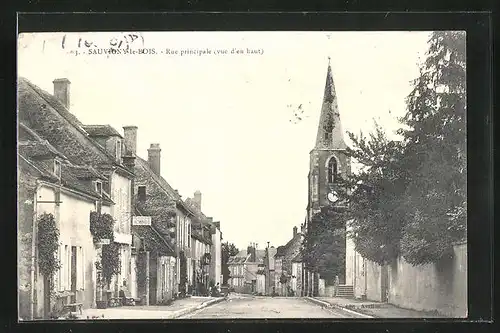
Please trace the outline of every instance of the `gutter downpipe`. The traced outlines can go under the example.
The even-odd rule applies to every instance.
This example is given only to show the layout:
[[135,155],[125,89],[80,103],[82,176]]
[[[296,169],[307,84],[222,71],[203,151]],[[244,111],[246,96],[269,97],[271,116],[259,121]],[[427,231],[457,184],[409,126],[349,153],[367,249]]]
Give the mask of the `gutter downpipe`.
[[34,318],[35,302],[34,298],[35,294],[35,281],[36,259],[36,244],[37,238],[36,240],[37,230],[37,197],[38,191],[41,186],[37,179],[34,195],[33,206],[32,240],[31,259],[31,276],[30,305],[31,309],[30,310],[30,319],[33,320]]

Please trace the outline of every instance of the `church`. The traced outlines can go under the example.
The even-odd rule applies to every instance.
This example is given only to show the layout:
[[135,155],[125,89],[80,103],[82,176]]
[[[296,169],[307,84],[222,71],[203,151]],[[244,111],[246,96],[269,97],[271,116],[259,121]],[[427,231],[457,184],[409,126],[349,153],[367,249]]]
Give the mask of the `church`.
[[[338,191],[341,190],[339,182],[340,177],[344,177],[350,175],[351,171],[350,159],[347,155],[347,146],[344,139],[337,98],[330,61],[330,58],[328,65],[323,99],[315,144],[313,149],[310,152],[310,164],[308,178],[308,199],[306,217],[304,224],[302,228],[304,233],[310,228],[314,214],[321,212],[322,208],[329,207],[336,207],[340,204],[338,195]],[[318,295],[320,275],[309,272],[305,266],[302,273],[304,296],[314,296]],[[345,280],[345,274],[339,278],[342,284]]]

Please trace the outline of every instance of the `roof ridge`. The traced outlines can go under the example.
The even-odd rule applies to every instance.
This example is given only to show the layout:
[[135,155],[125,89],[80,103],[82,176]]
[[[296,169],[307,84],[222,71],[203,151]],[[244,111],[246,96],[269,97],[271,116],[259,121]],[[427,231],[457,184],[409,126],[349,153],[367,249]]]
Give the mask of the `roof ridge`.
[[[65,120],[73,127],[77,129],[80,133],[84,135],[86,139],[104,155],[112,165],[115,165],[125,169],[122,165],[116,163],[115,158],[105,150],[105,148],[100,145],[94,140],[90,137],[88,133],[84,130],[82,126],[84,126],[78,119],[75,115],[74,115],[52,95],[26,79],[24,79],[29,87],[58,114]],[[67,112],[72,115],[78,123],[76,127],[71,120],[69,120],[67,116],[58,111],[38,90],[39,90],[54,98],[56,102],[58,102],[65,110]]]

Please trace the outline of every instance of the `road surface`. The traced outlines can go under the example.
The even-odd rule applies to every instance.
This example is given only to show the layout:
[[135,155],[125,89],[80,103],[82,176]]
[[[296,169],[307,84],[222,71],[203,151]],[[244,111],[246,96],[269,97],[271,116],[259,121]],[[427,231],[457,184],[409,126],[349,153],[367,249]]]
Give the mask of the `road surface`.
[[196,311],[179,318],[180,319],[228,319],[251,318],[281,318],[285,319],[296,318],[353,318],[354,316],[341,310],[333,309],[327,309],[312,303],[303,298],[295,297],[268,297],[244,295],[230,295],[228,299],[221,302]]

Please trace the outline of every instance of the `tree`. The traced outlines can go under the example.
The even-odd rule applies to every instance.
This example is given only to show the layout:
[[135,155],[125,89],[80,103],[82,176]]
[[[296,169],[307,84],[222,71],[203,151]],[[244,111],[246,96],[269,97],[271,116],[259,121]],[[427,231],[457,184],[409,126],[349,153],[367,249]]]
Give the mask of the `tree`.
[[425,63],[421,66],[420,75],[414,82],[414,88],[407,99],[408,111],[401,121],[408,127],[400,131],[405,143],[405,167],[413,174],[404,194],[404,206],[409,213],[408,220],[401,243],[402,256],[409,262],[416,264],[434,262],[449,254],[453,243],[466,237],[466,98],[465,32],[446,32],[440,31],[433,33],[429,41],[429,49]]
[[221,264],[222,268],[223,282],[222,284],[227,284],[228,281],[230,277],[230,273],[228,263],[230,257],[233,256],[237,255],[239,251],[235,245],[232,243],[226,242],[221,244],[221,259],[222,263]]
[[362,133],[358,136],[348,133],[353,142],[353,148],[348,149],[348,154],[362,165],[361,171],[346,179],[346,187],[351,190],[344,194],[349,205],[345,218],[350,220],[351,233],[357,250],[366,258],[384,265],[400,255],[408,262],[414,265],[436,262],[449,254],[454,242],[465,239],[466,219],[466,153],[465,130],[466,100],[465,79],[465,34],[461,32],[434,32],[430,38],[426,61],[421,65],[420,75],[414,82],[414,88],[407,98],[407,111],[401,122],[403,126],[398,132],[402,137],[402,141],[390,141],[380,126],[376,124],[374,133],[370,134],[369,139],[365,138]]
[[400,241],[405,218],[405,213],[401,205],[401,195],[406,187],[408,174],[402,166],[403,150],[402,143],[395,141],[390,141],[382,128],[375,121],[375,131],[366,138],[361,132],[359,136],[349,133],[350,138],[353,143],[353,148],[348,149],[348,155],[361,165],[360,171],[352,175],[345,180],[345,186],[350,191],[342,193],[350,208],[345,212],[344,220],[350,221],[348,234],[354,241],[356,251],[366,258],[383,265],[395,259],[400,254]]
[[324,207],[320,212],[314,215],[308,228],[308,231],[304,239],[301,250],[304,262],[309,270],[319,273],[324,279],[330,283],[334,281],[336,275],[341,275],[345,266],[345,214],[341,211],[336,210],[331,207]]

